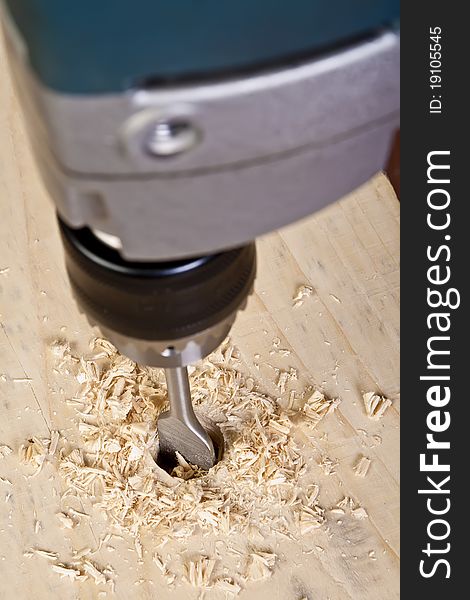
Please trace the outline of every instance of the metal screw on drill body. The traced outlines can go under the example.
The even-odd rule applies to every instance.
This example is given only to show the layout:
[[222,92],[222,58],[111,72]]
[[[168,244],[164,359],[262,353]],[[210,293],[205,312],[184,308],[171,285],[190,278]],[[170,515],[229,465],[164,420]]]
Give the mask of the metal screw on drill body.
[[182,153],[193,147],[199,140],[200,135],[198,131],[192,124],[187,121],[173,119],[175,120],[159,121],[151,130],[146,139],[146,148],[147,152],[156,157],[171,157]]

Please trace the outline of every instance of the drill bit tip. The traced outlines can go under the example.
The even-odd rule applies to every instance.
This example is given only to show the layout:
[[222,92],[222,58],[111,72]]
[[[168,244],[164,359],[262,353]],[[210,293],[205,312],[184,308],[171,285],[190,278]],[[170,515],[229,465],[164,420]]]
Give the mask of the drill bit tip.
[[159,441],[159,454],[170,460],[179,452],[188,462],[205,470],[209,470],[216,462],[216,454],[213,442],[209,434],[200,423],[196,416],[192,405],[187,367],[165,369],[170,406],[171,410],[160,415],[157,426]]

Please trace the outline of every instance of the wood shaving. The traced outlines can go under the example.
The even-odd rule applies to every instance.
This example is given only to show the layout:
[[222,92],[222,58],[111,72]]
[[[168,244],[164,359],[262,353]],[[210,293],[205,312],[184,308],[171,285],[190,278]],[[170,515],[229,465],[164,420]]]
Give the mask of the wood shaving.
[[88,559],[82,558],[79,560],[75,560],[69,564],[59,561],[57,553],[36,549],[31,552],[39,556],[42,556],[53,562],[51,566],[52,571],[58,574],[63,578],[69,579],[71,581],[84,581],[91,580],[98,586],[109,584],[114,591],[114,582],[111,577],[113,570],[111,567],[100,568]]
[[213,587],[214,583],[212,576],[216,564],[216,560],[202,556],[185,562],[184,567],[183,581],[189,583],[195,587],[209,589]]
[[325,521],[324,514],[324,509],[317,505],[312,506],[314,507],[302,506],[300,514],[300,519],[299,521],[301,534],[304,535],[309,533],[315,529],[317,529],[322,526]]
[[302,411],[306,418],[314,428],[326,415],[333,413],[332,412],[337,408],[341,401],[339,398],[333,399],[326,398],[325,395],[318,390],[315,390],[305,401]]
[[60,435],[58,431],[52,431],[51,434],[50,443],[48,449],[48,454],[51,456],[55,455],[60,437]]
[[225,593],[226,597],[233,597],[238,595],[242,589],[241,586],[236,583],[231,577],[225,576],[221,576],[215,581],[214,586],[215,589]]
[[70,344],[65,340],[59,340],[54,341],[50,346],[51,353],[56,357],[60,359],[63,359],[67,360],[72,357]]
[[[337,503],[336,508],[342,509],[345,511],[349,511],[350,513],[355,519],[360,520],[367,518],[368,514],[366,510],[362,507],[357,505],[355,501],[349,496],[345,496],[342,500]],[[335,509],[334,509],[329,512],[335,512]]]
[[31,437],[27,443],[20,446],[19,451],[19,458],[21,463],[27,465],[33,465],[36,469],[33,475],[37,475],[42,469],[44,463],[49,454],[49,448],[51,444],[51,439],[40,439],[36,437]]
[[309,285],[300,285],[297,289],[295,294],[292,300],[294,307],[299,307],[304,303],[304,299],[312,295],[314,291],[313,287]]
[[371,419],[376,420],[381,418],[392,403],[390,400],[373,392],[369,392],[362,395],[367,416]]
[[353,517],[359,520],[360,520],[364,519],[368,517],[368,514],[366,510],[362,507],[357,507],[359,508],[353,509],[351,515],[352,513]]
[[103,585],[107,583],[107,579],[103,572],[99,571],[95,565],[88,560],[84,560],[82,564],[83,572],[89,576],[90,578],[94,580],[97,585]]
[[274,553],[257,551],[250,553],[246,570],[246,574],[244,578],[246,581],[253,582],[264,580],[271,577],[277,558],[277,557]]
[[[238,595],[243,588],[235,582],[233,578],[228,576],[224,573],[216,573],[220,562],[206,556],[198,556],[185,561],[183,569],[182,580],[197,588],[203,590],[203,594],[198,597],[203,598],[205,590],[209,590],[214,589],[225,593],[226,597],[234,597]],[[168,573],[168,570],[163,567],[162,572]],[[172,573],[172,582],[176,576]]]
[[178,465],[173,469],[171,475],[177,477],[181,479],[186,480],[201,476],[204,474],[204,471],[198,467],[187,462],[182,455],[178,452],[176,452],[176,457]]
[[324,455],[319,463],[320,469],[321,467],[324,473],[324,474],[328,476],[336,473],[335,468],[338,464],[338,461],[330,459],[329,457],[325,456]]
[[158,555],[154,555],[153,559],[155,563],[161,572],[166,581],[167,585],[171,586],[175,582],[176,578],[176,574],[170,571],[163,561]]
[[52,570],[60,575],[64,578],[66,577],[73,581],[77,580],[81,574],[80,570],[60,564],[55,564],[51,566]]
[[336,504],[337,508],[343,509],[347,509],[351,510],[355,508],[355,504],[354,500],[350,497],[346,496]]
[[281,371],[279,374],[278,380],[276,384],[280,391],[281,395],[285,393],[286,389],[286,385],[289,380],[289,373],[285,371]]
[[361,477],[365,477],[367,474],[369,470],[371,464],[371,460],[368,458],[364,456],[360,456],[357,461],[353,468],[354,471],[356,476]]
[[60,523],[62,528],[67,529],[72,529],[76,526],[76,522],[69,516],[62,512],[58,512],[56,516]]
[[77,517],[79,520],[81,517],[90,518],[90,515],[86,513],[70,508],[68,511],[68,513],[74,517]]
[[288,349],[282,348],[276,348],[271,350],[270,350],[269,354],[271,355],[278,354],[281,356],[286,357],[291,355],[291,351]]
[[73,356],[71,350],[71,346],[67,341],[62,339],[58,339],[53,342],[50,346],[50,350],[52,354],[55,359],[58,371],[68,374],[70,373],[70,368],[74,363],[78,363],[79,359]]
[[13,451],[12,450],[8,445],[3,444],[1,445],[0,446],[0,459],[2,459],[11,454],[12,454]]
[[46,550],[36,548],[31,550],[32,553],[38,556],[45,558],[49,560],[55,561],[59,558],[57,553]]
[[141,561],[143,558],[143,547],[141,541],[137,538],[135,538],[134,544],[137,556]]
[[92,551],[90,547],[85,547],[80,550],[74,552],[74,559],[77,560],[87,555],[91,554]]

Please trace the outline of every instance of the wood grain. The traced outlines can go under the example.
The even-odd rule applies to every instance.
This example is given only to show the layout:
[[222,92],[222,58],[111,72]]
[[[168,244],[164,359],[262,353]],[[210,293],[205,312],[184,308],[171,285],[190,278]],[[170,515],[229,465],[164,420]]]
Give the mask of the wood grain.
[[[276,551],[282,559],[270,580],[247,588],[240,595],[241,600],[301,600],[386,600],[399,598],[398,560],[399,552],[399,311],[399,206],[392,188],[384,176],[377,176],[358,191],[309,219],[259,240],[259,273],[255,292],[234,327],[232,339],[242,354],[242,367],[269,393],[278,396],[273,367],[295,367],[299,372],[299,390],[310,384],[343,401],[337,411],[322,422],[314,437],[303,440],[311,453],[311,464],[321,488],[320,501],[327,509],[347,495],[366,508],[369,518],[360,521],[327,512],[328,527],[315,531],[317,550],[307,555],[291,541],[280,542]],[[56,514],[60,509],[61,482],[52,465],[46,464],[39,477],[29,479],[17,459],[17,449],[31,435],[48,436],[51,430],[59,430],[72,440],[77,434],[73,411],[64,401],[76,392],[77,381],[55,371],[49,345],[60,336],[71,341],[76,353],[85,352],[94,333],[73,303],[63,265],[62,251],[56,228],[53,208],[38,178],[27,143],[19,110],[6,69],[3,46],[0,51],[0,443],[9,445],[15,452],[0,461],[0,476],[13,484],[0,482],[0,599],[63,600],[101,598],[94,582],[73,583],[59,578],[42,557],[25,558],[22,553],[31,548],[47,548],[66,558],[81,547],[95,547],[106,526],[98,514],[68,533],[58,527]],[[186,585],[169,590],[152,559],[153,539],[145,536],[143,560],[139,562],[130,539],[116,540],[114,554],[102,550],[96,554],[97,563],[112,565],[117,575],[116,592],[107,598],[197,599],[200,592]],[[362,401],[362,392],[381,392],[394,403],[378,423],[367,418]],[[295,309],[291,300],[300,284],[310,284],[315,292]],[[357,477],[352,467],[361,454],[373,461],[366,478]],[[316,462],[326,456],[337,463],[336,474],[326,476]],[[275,336],[291,353],[287,358],[271,353]],[[381,444],[371,443],[374,435],[380,436]],[[209,542],[193,539],[193,545]],[[207,599],[223,597],[208,593]]]

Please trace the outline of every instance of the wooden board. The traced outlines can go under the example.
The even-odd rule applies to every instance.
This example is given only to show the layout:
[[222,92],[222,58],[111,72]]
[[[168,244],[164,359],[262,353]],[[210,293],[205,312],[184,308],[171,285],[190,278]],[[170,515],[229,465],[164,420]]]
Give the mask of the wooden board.
[[[399,598],[398,558],[399,552],[399,349],[398,202],[385,176],[378,176],[356,192],[318,214],[259,241],[259,274],[254,295],[234,326],[232,337],[241,354],[241,365],[268,393],[279,395],[272,366],[297,368],[300,388],[310,384],[343,401],[338,410],[321,422],[312,455],[317,474],[322,506],[332,507],[346,494],[366,508],[369,518],[360,521],[327,513],[328,527],[315,532],[317,551],[305,556],[288,541],[275,550],[283,558],[268,581],[247,588],[238,596],[242,599],[312,600],[385,600]],[[26,478],[15,451],[30,435],[47,436],[55,429],[76,436],[74,412],[64,401],[76,392],[77,381],[54,371],[54,362],[47,347],[60,336],[72,342],[75,353],[85,352],[93,332],[72,302],[52,207],[39,181],[26,140],[22,120],[6,69],[3,48],[0,53],[0,443],[9,445],[15,452],[0,461],[0,536],[0,599],[66,600],[108,597],[124,598],[197,599],[200,591],[185,585],[170,591],[152,559],[152,538],[144,538],[144,558],[140,562],[133,549],[133,540],[122,540],[112,555],[103,549],[95,557],[103,564],[111,564],[117,573],[116,593],[98,596],[98,588],[92,581],[70,583],[51,571],[46,559],[24,557],[26,549],[37,547],[50,549],[64,557],[85,546],[95,547],[103,526],[98,517],[67,533],[56,525],[62,481],[50,465],[36,478]],[[394,402],[381,421],[371,421],[365,414],[361,393],[371,391],[382,393]],[[315,291],[300,307],[293,308],[292,298],[300,284],[310,284]],[[373,461],[367,477],[356,477],[352,467],[362,453]],[[335,474],[326,476],[314,461],[323,455],[338,463]],[[272,354],[273,338],[292,353],[287,358]],[[208,600],[225,596],[207,593]],[[381,444],[370,442],[379,435]]]

